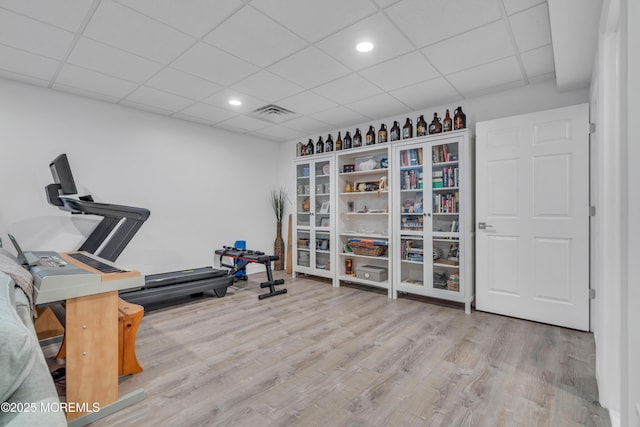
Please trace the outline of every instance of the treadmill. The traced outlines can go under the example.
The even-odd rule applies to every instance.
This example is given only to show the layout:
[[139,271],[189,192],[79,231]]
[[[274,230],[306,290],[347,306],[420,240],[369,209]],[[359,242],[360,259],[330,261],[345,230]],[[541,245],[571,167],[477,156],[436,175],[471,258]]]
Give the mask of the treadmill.
[[[74,198],[65,196],[78,194],[67,156],[63,152],[50,163],[50,169],[55,182],[45,187],[48,203],[72,214],[96,215],[103,218],[100,222],[78,249],[97,255],[110,261],[114,262],[150,215],[150,210],[143,208],[101,203],[95,202],[90,195]],[[145,284],[142,288],[120,291],[120,297],[130,303],[142,305],[146,310],[154,306],[165,306],[181,302],[180,298],[209,291],[213,291],[217,297],[224,297],[228,287],[234,283],[234,275],[225,270],[217,269],[208,266],[199,268],[149,275],[145,277]]]

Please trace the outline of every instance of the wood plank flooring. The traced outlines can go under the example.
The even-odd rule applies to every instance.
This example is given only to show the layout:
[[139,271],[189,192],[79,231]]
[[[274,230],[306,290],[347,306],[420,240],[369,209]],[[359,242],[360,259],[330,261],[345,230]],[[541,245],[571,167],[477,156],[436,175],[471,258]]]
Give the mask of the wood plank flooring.
[[146,314],[138,332],[137,353],[144,372],[120,378],[120,394],[144,387],[147,399],[97,422],[93,426],[494,426],[610,426],[607,411],[599,406],[595,373],[594,341],[591,334],[474,311],[466,316],[463,310],[406,299],[390,300],[383,294],[346,287],[336,288],[325,282],[308,278],[286,279],[287,294],[259,301],[257,295],[265,291],[258,286],[261,274],[230,287],[225,298],[210,298]]

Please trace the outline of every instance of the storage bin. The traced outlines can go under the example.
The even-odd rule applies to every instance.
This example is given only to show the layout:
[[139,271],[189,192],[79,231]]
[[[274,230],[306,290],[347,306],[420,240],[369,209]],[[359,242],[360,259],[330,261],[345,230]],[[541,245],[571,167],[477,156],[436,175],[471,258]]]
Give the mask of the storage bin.
[[377,282],[382,282],[388,280],[388,268],[384,267],[372,265],[366,265],[355,268],[356,277],[362,279],[371,280]]

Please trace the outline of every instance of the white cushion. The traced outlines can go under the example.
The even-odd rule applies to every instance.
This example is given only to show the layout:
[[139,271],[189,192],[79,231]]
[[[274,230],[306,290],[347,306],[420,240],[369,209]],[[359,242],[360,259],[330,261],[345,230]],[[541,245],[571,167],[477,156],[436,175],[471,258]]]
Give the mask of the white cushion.
[[0,272],[0,401],[5,402],[16,390],[30,373],[32,369],[38,344],[34,336],[24,324],[16,312],[13,298],[15,285],[9,276]]

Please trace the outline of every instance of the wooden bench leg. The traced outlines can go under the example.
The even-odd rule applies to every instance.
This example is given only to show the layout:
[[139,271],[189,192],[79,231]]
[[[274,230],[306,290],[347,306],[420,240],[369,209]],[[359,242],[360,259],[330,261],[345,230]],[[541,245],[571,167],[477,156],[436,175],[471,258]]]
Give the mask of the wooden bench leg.
[[[139,305],[129,303],[118,297],[118,376],[124,375],[135,374],[144,371],[139,363],[135,351],[135,342],[138,329],[144,314],[144,308]],[[66,358],[66,333],[65,333],[62,344],[56,357],[56,359]]]
[[119,375],[137,374],[143,370],[137,359],[135,351],[135,342],[138,329],[144,314],[144,308],[140,305],[128,303],[119,297],[118,311],[119,327]]

